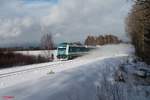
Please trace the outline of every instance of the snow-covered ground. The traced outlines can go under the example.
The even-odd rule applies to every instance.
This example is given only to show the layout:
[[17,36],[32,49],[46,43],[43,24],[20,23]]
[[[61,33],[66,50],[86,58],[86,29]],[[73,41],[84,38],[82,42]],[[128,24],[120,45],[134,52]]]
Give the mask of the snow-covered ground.
[[100,84],[100,82],[103,78],[103,73],[106,69],[110,69],[109,70],[106,75],[109,81],[113,80],[112,76],[113,72],[113,70],[119,66],[121,64],[127,61],[128,57],[133,55],[132,54],[134,53],[134,48],[130,45],[124,44],[121,44],[117,45],[108,45],[100,47],[96,50],[89,53],[90,54],[73,60],[67,61],[63,61],[34,65],[24,66],[21,68],[15,68],[5,69],[0,71],[0,74],[9,71],[14,71],[19,70],[26,69],[30,67],[46,66],[46,67],[41,68],[34,70],[22,72],[11,76],[5,77],[0,78],[0,100],[2,96],[14,96],[14,100],[98,100],[97,92],[97,88]]

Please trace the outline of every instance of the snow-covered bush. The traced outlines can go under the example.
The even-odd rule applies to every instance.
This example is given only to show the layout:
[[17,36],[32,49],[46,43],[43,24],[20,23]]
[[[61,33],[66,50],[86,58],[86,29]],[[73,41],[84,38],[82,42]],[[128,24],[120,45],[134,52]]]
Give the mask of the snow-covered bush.
[[47,74],[55,74],[55,72],[53,70],[49,70],[51,71]]

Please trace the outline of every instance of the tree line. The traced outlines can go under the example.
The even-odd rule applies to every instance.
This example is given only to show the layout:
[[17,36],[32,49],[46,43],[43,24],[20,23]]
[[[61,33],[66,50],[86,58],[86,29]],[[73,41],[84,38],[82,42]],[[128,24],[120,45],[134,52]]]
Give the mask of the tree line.
[[141,57],[144,61],[149,62],[150,62],[150,0],[137,0],[133,1],[135,2],[126,20],[126,27],[127,25],[126,29],[128,33],[131,38],[133,44],[134,44],[137,56]]
[[87,38],[85,40],[84,44],[87,45],[93,45],[91,46],[99,45],[112,44],[117,44],[121,42],[121,40],[117,39],[119,38],[113,35],[108,35],[102,36],[104,35],[100,35],[98,36],[87,36]]

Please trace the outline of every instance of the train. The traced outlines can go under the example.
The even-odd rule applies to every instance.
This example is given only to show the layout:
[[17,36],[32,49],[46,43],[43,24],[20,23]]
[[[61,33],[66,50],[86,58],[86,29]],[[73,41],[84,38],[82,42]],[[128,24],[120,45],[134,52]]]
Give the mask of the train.
[[89,47],[76,43],[62,43],[58,45],[57,50],[57,57],[58,59],[62,59],[65,60],[63,59],[68,60],[73,59],[77,57],[82,56],[86,54],[91,50],[94,48]]

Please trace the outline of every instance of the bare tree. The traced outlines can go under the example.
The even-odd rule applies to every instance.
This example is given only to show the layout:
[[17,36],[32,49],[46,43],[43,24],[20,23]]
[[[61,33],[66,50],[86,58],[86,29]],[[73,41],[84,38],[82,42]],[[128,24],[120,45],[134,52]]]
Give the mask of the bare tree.
[[96,38],[93,36],[88,36],[85,41],[85,45],[96,45]]
[[122,42],[118,39],[119,38],[113,35],[104,35],[106,36],[99,35],[98,37],[94,36],[87,36],[86,40],[85,41],[85,45],[95,45],[93,46],[98,45],[112,44],[116,44]]
[[135,0],[135,4],[133,6],[131,11],[128,16],[126,22],[127,20],[127,28],[126,28],[128,33],[131,38],[133,44],[135,45],[136,53],[139,57],[142,57],[145,61],[149,62],[150,58],[150,0]]
[[44,34],[41,39],[41,46],[44,50],[44,53],[47,58],[50,58],[51,56],[51,55],[50,51],[53,50],[54,46],[54,44],[53,39],[51,34]]

